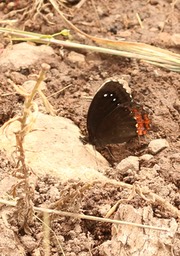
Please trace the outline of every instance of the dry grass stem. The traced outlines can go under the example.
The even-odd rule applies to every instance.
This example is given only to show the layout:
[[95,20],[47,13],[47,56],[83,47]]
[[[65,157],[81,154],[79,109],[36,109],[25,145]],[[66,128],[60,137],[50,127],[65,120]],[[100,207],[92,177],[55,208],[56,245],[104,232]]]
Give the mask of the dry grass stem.
[[[90,183],[83,186],[79,192],[80,193],[82,193],[87,189],[91,188],[93,185],[97,185],[104,186],[108,185],[125,188],[131,190],[131,192],[128,198],[119,200],[111,209],[106,216],[110,216],[116,209],[120,203],[128,202],[130,200],[136,195],[138,195],[144,199],[146,201],[153,204],[158,204],[162,207],[167,211],[172,214],[172,216],[180,218],[180,212],[172,205],[166,200],[152,192],[149,189],[145,188],[134,185],[134,186],[124,183],[113,180],[111,181],[105,182],[101,182],[95,181]],[[157,227],[146,225],[145,226],[140,224],[127,222],[116,220],[112,220],[108,218],[103,218],[70,212],[60,211],[57,210],[44,208],[34,207],[34,211],[41,212],[39,213],[45,212],[53,214],[58,214],[62,216],[68,216],[68,217],[84,219],[97,221],[104,222],[114,223],[124,225],[131,225],[131,226],[147,228],[152,229],[165,231],[169,231],[165,228]],[[50,205],[51,208],[62,206],[69,199],[68,195],[64,198],[63,202],[62,199]],[[15,206],[16,202],[8,201],[1,199],[0,202],[6,204],[12,205]],[[80,196],[79,194],[77,195]]]
[[[35,85],[31,93],[27,93],[21,86],[13,85],[16,91],[20,94],[25,97],[24,106],[22,116],[12,118],[8,121],[1,127],[1,131],[5,132],[8,127],[14,122],[19,121],[20,126],[18,131],[14,132],[16,140],[16,168],[13,174],[15,176],[20,180],[18,184],[14,186],[13,191],[13,195],[18,198],[16,207],[17,209],[15,214],[20,228],[25,230],[25,232],[30,232],[29,227],[33,220],[33,204],[34,190],[30,181],[30,170],[26,164],[26,160],[24,146],[24,139],[27,134],[31,131],[36,120],[36,117],[38,113],[38,108],[37,104],[33,101],[36,94],[40,92],[39,90],[41,84],[44,79],[46,71],[49,69],[49,65],[43,64],[42,69]],[[48,102],[47,98],[45,102]],[[42,97],[42,94],[39,95]]]
[[[58,44],[64,47],[67,47],[81,49],[109,54],[138,59],[151,64],[168,69],[173,71],[180,72],[180,55],[163,49],[146,44],[137,42],[119,41],[110,40],[102,38],[98,38],[87,34],[82,31],[72,24],[64,15],[60,10],[60,6],[63,5],[63,1],[57,0],[49,0],[49,3],[45,4],[43,0],[36,0],[25,8],[22,19],[27,16],[35,19],[37,15],[41,15],[48,23],[52,23],[42,12],[43,9],[51,4],[61,17],[66,24],[77,33],[82,36],[89,39],[99,45],[105,47],[97,47],[89,45],[76,44],[71,42],[67,42],[60,40],[55,40],[53,35],[43,35],[24,31],[20,31],[13,29],[4,28],[0,28],[0,32],[6,32],[13,35],[24,36],[21,38],[16,38],[13,40],[31,40],[35,42],[44,43],[53,43]],[[173,0],[171,6],[172,4],[172,12],[174,11],[174,7],[178,0]],[[144,27],[138,13],[136,15],[139,21],[141,27]]]
[[71,84],[69,85],[68,85],[63,88],[52,94],[47,97],[48,98],[52,97],[62,92],[68,88],[72,86],[72,84]]
[[65,47],[70,48],[83,49],[88,51],[92,51],[101,53],[114,55],[126,57],[131,58],[135,58],[166,69],[178,72],[180,72],[180,55],[171,52],[167,50],[165,50],[145,44],[141,43],[127,42],[123,42],[104,39],[87,36],[100,45],[104,45],[108,48],[103,47],[87,45],[72,42],[68,41],[58,40],[54,38],[50,35],[44,35],[35,33],[9,29],[5,28],[0,28],[0,32],[4,32],[8,33],[12,35],[18,35],[22,37],[11,39],[13,40],[28,41],[32,41],[40,43],[44,43],[48,44],[53,43]]
[[57,242],[58,247],[59,247],[61,252],[63,256],[65,256],[65,254],[60,242],[56,234],[51,228],[49,224],[49,220],[47,224],[45,219],[45,222],[44,220],[40,220],[42,219],[36,216],[38,215],[34,215],[34,217],[42,223],[44,227],[44,229],[46,229],[50,230],[45,232],[49,233],[49,231],[51,231],[55,238]]
[[136,16],[142,30],[144,27],[142,21],[138,13],[136,13]]
[[[45,212],[51,214],[56,214],[62,216],[74,218],[79,219],[83,219],[95,221],[110,223],[113,223],[121,225],[128,225],[133,227],[137,227],[150,229],[160,231],[168,232],[171,231],[167,228],[159,227],[154,226],[146,225],[135,223],[124,221],[117,220],[105,218],[92,216],[83,214],[79,214],[75,213],[62,211],[45,208],[33,207],[34,211],[39,212]],[[0,203],[13,206],[16,206],[16,202],[12,201],[8,201],[6,200],[0,199]]]
[[[112,52],[108,54],[120,55],[125,57],[136,58],[152,64],[155,65],[171,70],[178,72],[180,72],[180,55],[171,52],[167,50],[164,50],[160,48],[149,45],[148,44],[132,42],[124,41],[123,42],[119,41],[110,40],[102,38],[98,38],[87,34],[80,30],[67,19],[60,10],[56,0],[49,0],[55,9],[61,17],[65,23],[69,26],[76,32],[84,37],[85,37],[91,40],[99,45],[105,46],[110,48]],[[104,50],[104,53],[108,53],[105,49],[107,48],[103,48]],[[115,52],[114,49],[119,51]],[[96,49],[99,53],[98,49]]]
[[43,215],[43,242],[44,252],[45,256],[50,256],[50,228],[49,230],[50,225],[50,221],[49,214],[44,212]]
[[56,112],[53,107],[50,103],[47,98],[41,90],[39,88],[38,93],[40,96],[47,111],[49,113],[53,116],[57,115],[56,114]]

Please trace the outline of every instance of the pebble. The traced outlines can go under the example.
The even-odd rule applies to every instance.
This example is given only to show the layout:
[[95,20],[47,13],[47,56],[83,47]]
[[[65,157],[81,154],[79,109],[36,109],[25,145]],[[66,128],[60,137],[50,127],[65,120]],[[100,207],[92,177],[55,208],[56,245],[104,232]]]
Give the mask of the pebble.
[[118,169],[116,170],[119,170],[121,174],[127,173],[125,172],[129,169],[136,171],[140,170],[139,169],[139,158],[135,156],[130,156],[124,159],[118,164],[116,168]]
[[55,53],[54,52],[53,48],[47,45],[36,46],[32,44],[24,42],[22,43],[14,44],[14,45],[10,47],[6,47],[1,55],[0,62],[0,66],[2,70],[3,66],[5,69],[8,65],[8,69],[19,70],[22,68],[24,69],[34,65],[38,62],[39,63],[46,58],[51,57],[53,57]]
[[[27,135],[23,145],[26,152],[26,160],[29,166],[38,177],[48,175],[52,177],[56,177],[57,181],[59,178],[61,182],[65,182],[71,179],[91,182],[93,180],[107,180],[107,177],[102,173],[109,168],[109,164],[105,158],[99,153],[94,150],[93,146],[89,144],[83,145],[79,137],[82,136],[78,127],[70,120],[66,118],[56,116],[46,115],[38,112],[33,128],[34,132],[31,132]],[[4,150],[8,157],[10,157],[16,144],[14,133],[19,130],[19,122],[13,122],[6,131],[6,133],[0,134],[0,150]],[[55,198],[58,196],[57,189],[54,188],[54,194]],[[48,193],[49,189],[43,186],[44,193]],[[52,191],[50,191],[52,196]]]
[[171,38],[172,42],[176,45],[179,46],[180,44],[180,34],[173,34]]
[[180,153],[175,153],[171,155],[170,158],[170,159],[179,160],[180,162]]
[[57,187],[53,186],[49,189],[49,190],[47,194],[49,194],[49,195],[51,199],[51,201],[53,201],[58,200],[60,195],[59,196],[59,191]]
[[[31,93],[33,89],[37,82],[34,80],[27,80],[29,81],[25,81],[22,86],[23,86],[23,87],[27,93]],[[39,88],[42,90],[47,90],[47,87],[45,82],[43,81],[42,81]]]
[[178,99],[177,98],[173,105],[174,108],[179,112],[180,112],[180,100]]
[[157,164],[156,163],[153,167],[153,170],[158,171],[160,171],[161,167]]
[[73,63],[78,63],[76,64],[80,65],[85,62],[85,56],[82,54],[72,51],[68,54],[68,60]]
[[150,161],[153,157],[153,155],[149,154],[146,154],[142,155],[139,159],[146,162]]
[[29,235],[25,235],[21,237],[21,241],[25,247],[27,252],[31,252],[37,247],[37,243],[33,237]]
[[156,5],[160,2],[157,0],[151,0],[148,2],[152,5]]
[[158,153],[164,149],[170,146],[169,145],[169,144],[166,139],[154,139],[156,140],[152,140],[149,144],[148,147],[149,151],[153,154],[157,154]]

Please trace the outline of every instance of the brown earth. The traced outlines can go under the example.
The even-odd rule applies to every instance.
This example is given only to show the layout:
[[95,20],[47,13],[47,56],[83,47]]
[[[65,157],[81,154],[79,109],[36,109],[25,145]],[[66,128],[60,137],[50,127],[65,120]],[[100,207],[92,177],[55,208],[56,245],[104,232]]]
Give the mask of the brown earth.
[[[174,72],[132,59],[111,56],[78,50],[79,55],[74,54],[75,50],[67,49],[60,49],[55,45],[51,45],[57,54],[26,68],[15,69],[11,66],[0,68],[0,121],[1,125],[21,111],[23,102],[23,97],[14,92],[7,79],[11,79],[15,84],[21,85],[33,75],[39,73],[41,63],[46,62],[51,66],[46,79],[47,87],[46,96],[50,95],[69,85],[63,92],[51,97],[50,101],[59,116],[70,118],[81,130],[83,134],[87,136],[86,119],[89,102],[86,98],[93,95],[97,89],[106,79],[115,77],[128,76],[133,96],[149,113],[151,121],[151,129],[146,137],[134,140],[124,145],[111,145],[104,149],[100,148],[101,152],[113,166],[126,157],[132,155],[140,156],[148,152],[147,146],[152,139],[165,138],[169,143],[170,147],[164,150],[147,163],[141,163],[150,173],[155,167],[159,176],[150,178],[146,181],[137,173],[132,178],[132,174],[127,173],[123,176],[118,176],[115,167],[108,172],[106,176],[132,184],[137,180],[165,199],[180,210],[180,135],[179,131],[180,109],[180,77],[179,73]],[[88,34],[114,39],[125,38],[125,40],[143,42],[179,53],[179,45],[173,43],[173,35],[179,33],[180,1],[173,1],[158,0],[146,1],[87,1],[77,10],[75,5],[69,9],[62,7],[64,12],[67,12],[72,23]],[[102,255],[99,248],[102,243],[111,239],[111,224],[95,223],[91,221],[77,220],[64,217],[53,218],[51,227],[55,232],[62,246],[66,256],[82,255]],[[0,20],[11,19],[19,19],[18,28],[24,28],[29,31],[52,34],[62,30],[66,27],[60,18],[50,5],[35,17],[33,12],[23,17],[24,12],[18,10],[27,6],[26,1],[7,1],[1,1],[0,6]],[[107,205],[113,206],[118,200],[124,196],[122,189],[110,186],[96,186],[80,195],[74,202],[70,200],[61,206],[61,210],[78,212],[103,217],[103,210]],[[76,190],[80,190],[83,184],[70,181],[65,185],[49,176],[38,179],[35,189],[35,197],[34,202],[35,206],[44,205],[54,202],[58,193],[64,191],[65,194],[72,193]],[[12,216],[9,221],[16,234],[16,238],[12,237],[12,241],[16,239],[18,246],[21,245],[27,256],[34,255],[43,255],[42,236],[42,224],[37,219],[32,225],[30,234],[25,234],[18,229],[17,221],[12,218],[14,210],[7,208],[8,216]],[[1,181],[8,178],[14,167],[13,163],[1,152],[0,177]],[[160,218],[168,218],[175,217],[158,205],[152,205],[153,216]],[[139,197],[127,202],[136,208],[146,206],[146,202]],[[51,242],[51,255],[61,255],[56,241],[54,237]],[[1,35],[0,53],[10,42]],[[177,244],[172,246],[173,255],[180,255],[179,238]],[[78,37],[72,30],[73,40],[85,43],[90,42]],[[138,23],[137,13],[140,17],[144,28]],[[10,251],[6,255],[15,255]],[[52,17],[50,12],[55,13]]]

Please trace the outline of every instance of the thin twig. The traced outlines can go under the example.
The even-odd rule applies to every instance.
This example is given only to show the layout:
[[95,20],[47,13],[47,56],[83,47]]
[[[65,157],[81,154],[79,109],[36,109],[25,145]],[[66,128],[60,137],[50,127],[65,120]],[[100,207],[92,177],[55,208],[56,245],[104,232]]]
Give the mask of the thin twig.
[[[161,231],[170,232],[170,229],[166,228],[152,226],[150,225],[146,225],[135,223],[125,221],[115,220],[107,218],[98,217],[82,214],[75,213],[62,211],[51,209],[49,209],[41,207],[33,207],[34,211],[39,212],[45,212],[51,214],[56,214],[61,216],[70,217],[78,219],[85,219],[95,221],[110,223],[118,224],[123,225],[127,225],[135,227],[145,228],[155,230]],[[12,206],[16,206],[16,202],[14,201],[9,201],[2,199],[0,199],[0,203]]]

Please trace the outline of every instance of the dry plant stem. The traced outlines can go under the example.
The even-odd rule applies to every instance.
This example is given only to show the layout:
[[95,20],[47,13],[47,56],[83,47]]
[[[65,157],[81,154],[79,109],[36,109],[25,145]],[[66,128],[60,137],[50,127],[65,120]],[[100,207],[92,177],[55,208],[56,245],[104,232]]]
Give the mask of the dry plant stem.
[[60,199],[55,202],[50,204],[49,207],[49,208],[53,209],[57,208],[55,209],[61,209],[65,203],[75,201],[75,200],[78,196],[79,199],[83,193],[87,190],[89,190],[92,186],[94,184],[88,183],[86,184],[79,189],[79,190],[74,192],[70,194],[68,194],[64,196],[62,195]]
[[[25,156],[25,152],[23,147],[24,137],[25,137],[23,129],[24,129],[25,125],[24,123],[20,123],[22,128],[19,132],[15,133],[16,139],[16,143],[18,158],[17,167],[16,171],[15,176],[20,178],[21,180],[15,188],[15,193],[18,194],[19,199],[18,200],[17,205],[17,209],[16,213],[18,222],[21,230],[23,228],[27,233],[29,230],[29,225],[32,221],[33,206],[32,203],[32,196],[31,187],[29,181],[29,170],[27,166],[26,167]],[[25,122],[27,120],[22,118],[21,121]]]
[[49,0],[55,9],[61,17],[65,23],[69,26],[75,31],[82,36],[91,40],[99,45],[105,46],[111,48],[111,50],[115,49],[119,51],[121,53],[110,53],[112,54],[124,56],[128,57],[128,53],[130,58],[135,58],[140,59],[151,64],[166,68],[177,72],[180,72],[180,55],[171,52],[163,49],[146,44],[142,43],[131,42],[125,41],[118,41],[101,38],[95,37],[88,34],[87,34],[79,29],[68,20],[59,9],[59,7],[56,0]]
[[46,256],[50,256],[50,229],[47,227],[50,227],[50,221],[49,214],[44,212],[43,217],[43,225],[44,223],[43,228],[44,232],[43,233],[43,239],[44,251],[44,255]]
[[50,225],[49,225],[36,215],[35,214],[35,218],[39,220],[37,221],[40,221],[42,224],[43,222],[44,228],[50,229],[48,230],[51,231],[53,234],[57,242],[57,244],[63,256],[65,256],[65,254],[62,247],[60,242],[55,232],[51,229]]
[[42,81],[43,81],[45,73],[47,66],[43,66],[38,79],[31,93],[32,94],[27,94],[22,91],[22,89],[15,86],[14,87],[25,96],[24,110],[22,116],[17,119],[20,123],[20,130],[15,133],[16,139],[17,164],[17,166],[14,175],[20,179],[20,182],[15,186],[14,191],[15,195],[18,196],[16,216],[19,224],[20,228],[25,230],[25,232],[29,232],[29,225],[33,220],[33,205],[32,201],[34,193],[31,184],[29,180],[29,175],[30,175],[28,166],[26,164],[25,151],[23,145],[25,136],[30,132],[35,120],[34,120],[32,111],[34,110],[35,113],[37,113],[37,109],[36,105],[33,101],[34,97],[38,91]]
[[157,205],[158,204],[163,208],[170,213],[175,217],[179,218],[180,220],[180,211],[166,200],[163,198],[152,192],[147,188],[140,188],[140,187],[136,185],[132,186],[132,185],[121,182],[114,180],[110,182],[105,183],[108,184],[113,184],[114,186],[121,187],[125,188],[134,189],[134,193],[135,192],[139,195],[146,201],[148,201],[152,203]]
[[107,213],[106,212],[105,218],[109,218],[117,209],[119,205],[123,203],[127,203],[134,198],[135,194],[136,196],[135,186],[133,186],[130,194],[127,199],[121,199],[116,202],[115,205],[113,205]]
[[[34,97],[38,91],[39,88],[42,81],[44,80],[45,74],[46,69],[44,67],[41,71],[37,81],[33,89],[33,90],[30,95],[28,101],[27,99],[27,103],[25,103],[25,108],[27,108],[27,109],[31,108],[31,105]],[[28,118],[27,117],[26,113],[24,116],[24,119]]]
[[72,84],[68,85],[54,93],[48,96],[47,99],[56,95],[62,92],[68,88],[72,86]]
[[[109,185],[133,190],[127,201],[133,198],[133,195],[137,194],[139,195],[145,200],[153,204],[158,204],[167,211],[169,211],[173,217],[176,217],[180,219],[180,211],[177,209],[166,200],[152,192],[149,189],[145,188],[140,188],[140,187],[136,185],[132,186],[132,185],[121,182],[115,181],[117,180],[113,180],[111,181],[103,182],[95,181],[91,183],[90,182],[88,186],[81,187],[83,191],[92,186],[96,184],[101,186]],[[167,231],[169,231],[165,228],[155,227],[147,225],[143,225],[134,223],[120,221],[116,220],[112,220],[107,218],[103,218],[74,213],[69,212],[59,211],[51,209],[34,207],[34,211],[41,212],[41,213],[45,211],[45,212],[54,214],[58,214],[62,216],[69,216],[69,217],[85,219],[97,221],[113,223],[125,225],[129,225],[133,226],[146,228],[158,230]],[[17,204],[15,202],[3,200],[4,199],[0,199],[0,203],[1,203],[14,206]],[[51,205],[51,207],[56,207],[63,203],[58,201]],[[115,209],[112,209],[111,215],[112,214]],[[120,200],[116,203],[119,204]]]
[[[12,35],[17,35],[22,37],[20,38],[15,38],[10,40],[31,41],[41,43],[46,43],[48,44],[53,43],[64,47],[80,49],[102,53],[126,57],[131,58],[135,58],[149,63],[161,67],[168,69],[173,71],[180,72],[180,55],[175,53],[145,44],[141,43],[129,42],[124,42],[116,41],[105,39],[93,37],[88,35],[81,31],[81,34],[86,36],[88,38],[100,45],[104,45],[108,48],[103,47],[88,45],[81,44],[68,41],[58,40],[53,37],[54,36],[49,35],[45,35],[29,32],[19,30],[4,28],[0,28],[0,32],[8,33]],[[74,27],[77,29],[80,34],[80,30],[70,23]]]
[[91,0],[91,3],[93,7],[95,15],[96,15],[96,22],[100,29],[102,30],[102,27],[99,15],[97,9],[95,5],[94,0]]
[[11,24],[17,23],[18,20],[14,20],[16,19],[12,20],[7,19],[5,20],[0,20],[0,24],[13,25]]
[[[34,211],[39,212],[45,212],[51,214],[56,214],[62,216],[75,218],[80,219],[85,219],[95,221],[110,223],[113,223],[121,225],[127,225],[137,227],[150,229],[159,231],[163,231],[167,232],[171,231],[167,228],[159,227],[154,226],[146,225],[135,223],[124,221],[117,220],[105,218],[92,216],[81,214],[56,210],[50,209],[45,208],[33,207]],[[0,203],[12,206],[16,206],[16,202],[12,201],[8,201],[3,199],[0,199]]]
[[38,92],[40,96],[47,111],[49,113],[53,116],[57,115],[56,114],[56,112],[53,108],[53,107],[47,99],[47,98],[39,88]]
[[142,21],[138,13],[136,13],[136,16],[138,21],[141,28],[142,30],[144,27]]
[[25,152],[23,146],[24,138],[27,133],[27,129],[28,122],[27,120],[29,116],[31,109],[33,105],[32,102],[34,97],[38,91],[38,89],[40,86],[40,85],[44,78],[45,72],[45,71],[43,68],[40,73],[39,77],[30,95],[26,98],[24,107],[24,111],[21,120],[20,118],[21,127],[20,131],[16,132],[16,140],[17,150],[19,153],[19,162],[21,162],[24,177],[26,180],[28,175],[27,173],[27,169],[25,161]]

